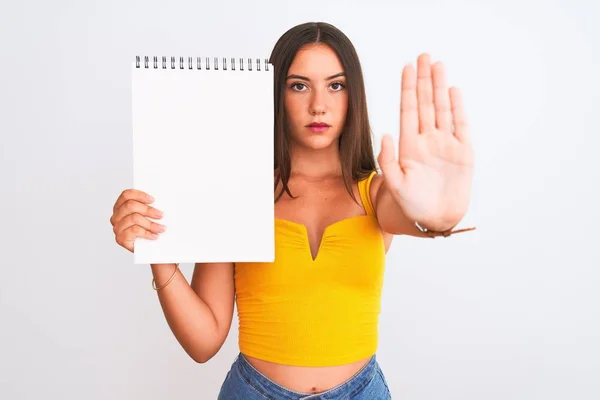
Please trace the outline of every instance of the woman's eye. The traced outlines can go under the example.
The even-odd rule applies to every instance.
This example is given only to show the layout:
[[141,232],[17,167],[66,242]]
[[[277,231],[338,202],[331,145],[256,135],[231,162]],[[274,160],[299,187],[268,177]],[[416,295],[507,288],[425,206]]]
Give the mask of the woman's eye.
[[334,89],[335,91],[339,91],[343,89],[344,88],[346,87],[341,83],[339,82],[336,82],[331,85],[332,87],[337,85],[338,89]]
[[[290,88],[294,90],[295,91],[299,91],[299,92],[307,90],[305,85],[306,84],[297,82],[291,85]],[[344,83],[339,82],[335,82],[330,85],[330,86],[333,90],[334,91],[339,91],[343,90],[345,87]]]
[[306,86],[302,83],[295,83],[291,85],[291,88],[297,91],[303,91],[300,89],[298,89],[299,86],[302,87]]

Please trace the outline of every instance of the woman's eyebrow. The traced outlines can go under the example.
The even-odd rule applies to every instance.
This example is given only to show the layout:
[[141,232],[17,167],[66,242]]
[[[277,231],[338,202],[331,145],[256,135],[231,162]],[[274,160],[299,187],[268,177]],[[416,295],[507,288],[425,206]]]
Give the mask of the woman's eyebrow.
[[[300,75],[292,74],[287,77],[286,80],[291,79],[295,79],[304,80],[310,82],[310,79],[306,77]],[[335,74],[326,78],[325,79],[325,80],[329,80],[333,79],[337,77],[344,76],[346,75],[345,72],[341,72],[336,74]]]

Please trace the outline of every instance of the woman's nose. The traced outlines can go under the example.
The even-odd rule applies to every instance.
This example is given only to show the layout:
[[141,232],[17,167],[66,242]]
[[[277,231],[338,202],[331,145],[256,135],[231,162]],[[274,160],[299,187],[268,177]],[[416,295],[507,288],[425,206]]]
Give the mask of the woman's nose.
[[323,95],[317,91],[316,91],[312,97],[310,105],[310,111],[311,115],[319,114],[323,114],[326,110],[326,107]]

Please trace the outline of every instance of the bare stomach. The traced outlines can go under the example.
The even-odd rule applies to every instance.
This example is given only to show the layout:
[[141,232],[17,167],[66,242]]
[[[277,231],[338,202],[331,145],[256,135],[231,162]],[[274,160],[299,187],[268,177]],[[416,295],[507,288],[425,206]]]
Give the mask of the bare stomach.
[[266,361],[251,357],[244,354],[244,356],[253,367],[272,381],[283,387],[293,391],[305,393],[319,393],[333,388],[343,383],[351,378],[367,364],[371,357],[348,364],[338,366],[324,367],[304,367],[279,364]]

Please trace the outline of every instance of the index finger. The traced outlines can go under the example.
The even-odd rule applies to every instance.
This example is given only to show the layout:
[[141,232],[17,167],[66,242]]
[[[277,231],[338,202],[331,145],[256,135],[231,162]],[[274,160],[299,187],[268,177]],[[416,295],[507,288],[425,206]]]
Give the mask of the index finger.
[[411,63],[404,66],[402,73],[401,98],[400,117],[400,142],[408,140],[419,133],[419,119],[417,97],[417,79],[415,71]]
[[113,208],[113,212],[128,200],[135,200],[145,204],[150,204],[154,202],[154,198],[145,192],[140,190],[134,189],[125,189],[118,198]]

